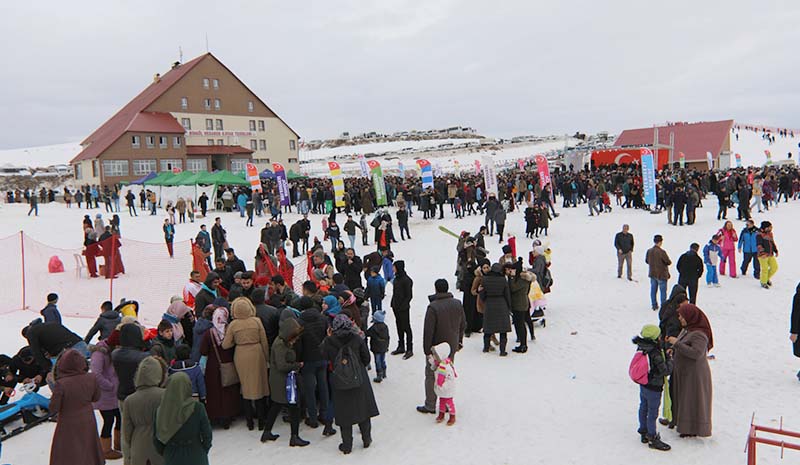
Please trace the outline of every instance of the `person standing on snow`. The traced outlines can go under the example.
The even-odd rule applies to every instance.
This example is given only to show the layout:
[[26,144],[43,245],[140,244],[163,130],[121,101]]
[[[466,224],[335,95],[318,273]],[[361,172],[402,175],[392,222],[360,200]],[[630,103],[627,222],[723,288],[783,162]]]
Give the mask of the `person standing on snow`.
[[617,274],[618,279],[622,279],[623,263],[627,263],[627,279],[632,282],[632,253],[634,249],[634,236],[629,231],[629,225],[625,224],[622,227],[622,231],[617,233],[614,240],[614,245],[617,252],[618,263]]
[[777,272],[778,268],[777,260],[778,250],[774,240],[772,224],[768,221],[762,221],[760,231],[757,235],[756,239],[758,254],[758,258],[760,265],[760,281],[763,288],[768,289],[772,286],[771,279]]
[[653,325],[645,325],[638,336],[633,338],[633,343],[637,345],[637,350],[645,354],[648,358],[650,368],[647,378],[647,384],[640,384],[640,402],[638,414],[639,422],[639,432],[642,443],[647,443],[651,449],[666,451],[671,450],[670,446],[662,441],[656,430],[657,426],[658,412],[666,377],[672,373],[673,365],[671,358],[665,353],[659,339],[660,333],[660,327]]
[[703,273],[704,266],[703,261],[698,255],[699,247],[698,243],[692,243],[688,251],[679,257],[676,267],[679,273],[678,284],[688,292],[690,302],[694,304],[696,303],[698,288],[698,282]]
[[756,279],[760,279],[760,263],[757,257],[758,252],[757,245],[757,239],[758,229],[752,219],[748,219],[746,225],[739,234],[738,247],[738,251],[744,254],[740,270],[742,275],[746,275],[749,263],[752,261],[753,265],[753,275]]
[[720,246],[721,250],[721,258],[719,269],[719,274],[723,276],[725,275],[725,267],[727,262],[729,269],[729,276],[732,278],[736,278],[736,249],[738,241],[738,237],[731,221],[726,221],[723,227],[718,231],[717,235],[721,237],[721,242]]
[[660,290],[661,301],[662,305],[666,302],[667,298],[666,292],[667,282],[670,278],[669,267],[672,263],[666,251],[662,250],[663,238],[660,234],[654,235],[654,246],[646,251],[646,258],[645,262],[649,265],[649,270],[648,274],[651,283],[650,292],[652,310],[658,310],[659,306],[656,297],[656,293]]

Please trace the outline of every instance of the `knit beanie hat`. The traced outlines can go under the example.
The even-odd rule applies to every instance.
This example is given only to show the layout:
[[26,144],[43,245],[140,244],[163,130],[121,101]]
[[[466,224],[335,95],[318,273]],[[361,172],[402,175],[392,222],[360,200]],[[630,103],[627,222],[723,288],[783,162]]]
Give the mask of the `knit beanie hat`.
[[659,338],[661,332],[659,327],[655,325],[650,324],[643,326],[640,335],[643,339],[647,339],[655,341]]
[[373,315],[373,319],[375,322],[382,323],[385,321],[385,315],[386,315],[385,311],[379,310],[381,311],[376,311]]

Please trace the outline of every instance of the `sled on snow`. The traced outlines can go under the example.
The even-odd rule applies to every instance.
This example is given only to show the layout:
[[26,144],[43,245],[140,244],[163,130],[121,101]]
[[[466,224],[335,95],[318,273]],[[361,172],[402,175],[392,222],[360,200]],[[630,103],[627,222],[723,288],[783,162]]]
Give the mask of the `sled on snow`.
[[55,415],[50,413],[49,408],[50,399],[34,391],[35,385],[34,383],[25,384],[22,389],[25,393],[23,397],[17,401],[0,406],[0,443],[6,440],[40,424],[50,420]]

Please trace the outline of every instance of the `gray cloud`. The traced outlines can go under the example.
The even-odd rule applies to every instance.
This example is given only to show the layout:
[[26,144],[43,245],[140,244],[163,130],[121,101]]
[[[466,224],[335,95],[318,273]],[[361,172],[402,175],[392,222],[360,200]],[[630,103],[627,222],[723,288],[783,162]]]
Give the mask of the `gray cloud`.
[[48,1],[0,4],[0,26],[4,32],[0,50],[5,61],[0,84],[0,148],[50,144],[83,138],[149,83],[154,73],[166,71],[182,46],[185,61],[204,52],[207,32],[211,50],[305,138],[329,137],[344,131],[420,129],[458,124],[472,125],[487,134],[556,133],[644,126],[667,120],[706,120],[732,117],[741,121],[798,127],[796,112],[800,99],[795,83],[800,67],[797,52],[800,5],[795,2],[677,1],[655,5],[649,2],[425,0],[265,2],[156,1],[122,2],[66,2]]

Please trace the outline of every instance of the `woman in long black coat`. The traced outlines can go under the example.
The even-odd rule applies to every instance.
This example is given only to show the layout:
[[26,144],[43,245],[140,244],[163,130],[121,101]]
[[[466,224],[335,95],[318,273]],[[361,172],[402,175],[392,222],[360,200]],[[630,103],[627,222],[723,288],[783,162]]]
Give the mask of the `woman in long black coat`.
[[489,352],[491,338],[494,333],[500,333],[500,356],[507,356],[507,333],[511,331],[510,315],[511,311],[511,296],[508,282],[501,264],[496,263],[491,266],[491,271],[482,278],[482,284],[484,289],[479,298],[483,299],[485,308],[483,320],[484,340],[483,352]]
[[[793,303],[791,316],[790,339],[793,344],[793,352],[796,357],[800,357],[800,284],[798,284],[793,300]],[[800,380],[800,370],[797,374],[798,379]]]
[[341,428],[342,442],[339,446],[339,450],[345,454],[349,454],[352,450],[353,434],[352,428],[354,424],[358,424],[360,429],[364,448],[368,448],[372,442],[371,433],[371,418],[379,415],[378,409],[369,379],[366,368],[370,361],[370,353],[364,340],[359,334],[358,329],[346,315],[339,314],[334,319],[328,331],[328,336],[323,341],[320,348],[324,359],[328,361],[330,366],[334,365],[339,351],[344,347],[348,346],[361,362],[362,368],[361,377],[362,381],[360,386],[354,389],[342,390],[332,387],[334,406],[334,416],[336,424]]

